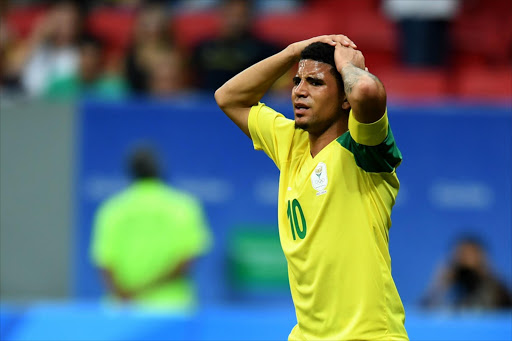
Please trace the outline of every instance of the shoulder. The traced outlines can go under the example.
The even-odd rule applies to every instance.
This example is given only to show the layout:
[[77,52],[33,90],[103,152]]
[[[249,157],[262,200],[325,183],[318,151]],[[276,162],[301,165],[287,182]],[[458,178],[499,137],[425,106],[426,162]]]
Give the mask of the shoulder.
[[281,120],[285,121],[289,123],[293,123],[293,120],[286,118],[283,114],[268,106],[264,103],[260,102],[259,103],[251,107],[249,114],[249,116],[264,116]]
[[173,206],[178,207],[185,210],[192,209],[197,209],[201,207],[201,202],[197,196],[187,191],[180,189],[174,188],[176,187],[167,186],[165,190],[166,194],[170,201],[174,202]]
[[256,133],[262,134],[280,131],[281,132],[286,131],[291,132],[296,130],[295,127],[294,121],[285,117],[284,115],[270,107],[266,106],[265,104],[260,102],[252,107],[249,112],[248,124],[252,139]]
[[103,221],[110,220],[117,216],[122,212],[123,212],[127,202],[127,198],[129,197],[128,192],[128,188],[122,191],[112,195],[104,200],[99,206],[96,212],[96,218]]

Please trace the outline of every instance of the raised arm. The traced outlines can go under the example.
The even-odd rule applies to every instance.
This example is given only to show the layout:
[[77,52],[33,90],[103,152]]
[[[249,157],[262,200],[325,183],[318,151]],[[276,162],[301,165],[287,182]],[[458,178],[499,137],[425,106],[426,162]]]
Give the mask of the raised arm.
[[248,68],[229,80],[215,92],[215,98],[219,106],[230,119],[249,137],[248,118],[251,107],[257,104],[275,81],[285,73],[300,59],[300,55],[303,49],[310,44],[318,41],[335,45],[356,47],[354,43],[344,35],[325,35],[294,43],[275,55],[271,56]]
[[365,65],[364,57],[360,51],[337,43],[335,51],[335,60],[337,68],[341,75],[344,83],[344,88],[347,99],[351,106],[353,115],[355,116],[356,120],[362,123],[371,123],[377,121],[384,115],[386,108],[386,93],[383,85],[378,78],[369,72]]

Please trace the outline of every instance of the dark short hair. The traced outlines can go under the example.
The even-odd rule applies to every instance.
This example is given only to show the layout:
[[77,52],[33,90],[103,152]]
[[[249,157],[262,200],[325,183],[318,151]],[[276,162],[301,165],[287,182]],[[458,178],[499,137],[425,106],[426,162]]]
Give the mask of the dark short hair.
[[132,177],[137,180],[143,179],[158,178],[160,177],[160,171],[158,162],[157,157],[154,151],[147,147],[139,147],[132,152],[129,158],[128,162],[129,172]]
[[335,47],[326,43],[318,42],[314,42],[307,46],[301,53],[301,60],[308,59],[328,64],[332,66],[331,72],[335,77],[342,91],[344,90],[343,80],[341,76],[336,67],[334,56]]
[[471,245],[485,252],[487,248],[485,243],[483,239],[478,235],[471,233],[466,233],[458,236],[454,242],[455,246],[466,245]]

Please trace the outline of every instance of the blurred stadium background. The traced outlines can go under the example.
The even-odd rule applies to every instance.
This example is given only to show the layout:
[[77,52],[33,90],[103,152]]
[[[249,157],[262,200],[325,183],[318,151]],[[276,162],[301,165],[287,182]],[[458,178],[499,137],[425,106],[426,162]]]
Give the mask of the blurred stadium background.
[[[102,72],[125,83],[118,94],[112,97],[77,91],[68,96],[54,96],[44,91],[34,91],[27,80],[20,53],[34,36],[37,24],[51,11],[51,1],[0,1],[0,269],[0,336],[1,340],[285,340],[296,319],[288,288],[285,260],[280,249],[276,227],[278,171],[263,153],[253,151],[250,141],[224,116],[213,100],[213,92],[192,72],[199,67],[195,48],[204,40],[220,36],[224,18],[218,0],[158,1],[168,15],[165,20],[173,46],[183,61],[178,68],[181,83],[135,89],[126,71],[127,55],[135,48],[133,32],[142,1],[90,1],[84,10],[83,30],[101,41]],[[388,110],[396,139],[405,158],[398,171],[402,187],[393,213],[390,243],[394,278],[406,309],[406,324],[411,340],[512,340],[512,312],[508,310],[484,310],[424,309],[420,303],[439,266],[450,257],[455,239],[464,234],[476,235],[485,242],[492,270],[510,290],[512,283],[512,25],[510,0],[454,0],[449,14],[441,14],[446,42],[441,58],[409,52],[438,44],[426,28],[402,20],[385,0],[256,0],[252,27],[255,37],[280,49],[297,40],[332,32],[343,33],[355,41],[366,57],[367,67],[385,83],[389,99]],[[200,308],[192,314],[160,313],[129,307],[109,307],[100,303],[105,288],[88,255],[93,216],[100,203],[128,183],[123,167],[128,150],[141,142],[154,144],[163,159],[166,180],[198,197],[204,204],[214,237],[213,250],[195,264],[193,273],[200,297]],[[289,116],[289,81],[285,79],[263,101]],[[78,73],[76,64],[69,73]]]

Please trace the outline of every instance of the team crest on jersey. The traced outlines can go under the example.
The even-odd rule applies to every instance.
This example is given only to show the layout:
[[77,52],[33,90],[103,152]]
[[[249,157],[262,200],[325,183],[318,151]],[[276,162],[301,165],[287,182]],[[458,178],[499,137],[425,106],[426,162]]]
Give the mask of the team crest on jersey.
[[315,168],[311,175],[311,179],[312,187],[317,191],[316,195],[318,196],[326,193],[326,189],[328,182],[327,171],[325,163],[321,162],[319,162],[317,166]]

